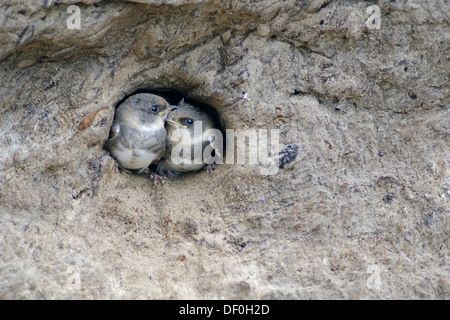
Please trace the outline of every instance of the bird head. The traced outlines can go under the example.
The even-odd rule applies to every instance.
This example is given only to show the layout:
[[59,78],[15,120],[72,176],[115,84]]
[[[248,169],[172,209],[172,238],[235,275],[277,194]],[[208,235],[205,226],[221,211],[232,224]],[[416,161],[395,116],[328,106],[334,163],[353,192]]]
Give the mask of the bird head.
[[170,129],[175,130],[185,129],[185,130],[193,132],[195,123],[199,121],[202,125],[202,131],[206,130],[205,129],[213,126],[211,118],[204,112],[200,109],[188,103],[184,102],[183,98],[175,108],[169,112],[166,119],[165,119],[168,124]]
[[143,93],[134,95],[127,99],[126,103],[132,106],[135,111],[137,118],[143,123],[150,123],[154,121],[164,121],[167,116],[174,108],[163,98],[159,96],[147,93]]

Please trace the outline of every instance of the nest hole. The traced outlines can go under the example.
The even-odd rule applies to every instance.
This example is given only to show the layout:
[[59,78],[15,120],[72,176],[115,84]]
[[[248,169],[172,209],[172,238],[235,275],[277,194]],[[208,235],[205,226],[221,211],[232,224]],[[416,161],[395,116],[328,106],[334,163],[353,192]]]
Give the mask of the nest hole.
[[[213,120],[214,120],[216,129],[220,130],[222,134],[223,139],[223,143],[222,150],[225,157],[226,145],[226,128],[223,121],[220,116],[218,111],[210,105],[202,102],[192,97],[188,92],[180,90],[174,89],[165,88],[153,89],[141,89],[136,90],[129,94],[125,96],[115,104],[115,109],[131,96],[142,93],[148,93],[152,94],[157,95],[163,98],[171,105],[178,105],[180,101],[184,98],[184,101],[193,105],[197,107],[206,113],[210,115]],[[153,170],[156,168],[155,164],[151,164],[149,169]],[[130,170],[133,172],[135,170]]]

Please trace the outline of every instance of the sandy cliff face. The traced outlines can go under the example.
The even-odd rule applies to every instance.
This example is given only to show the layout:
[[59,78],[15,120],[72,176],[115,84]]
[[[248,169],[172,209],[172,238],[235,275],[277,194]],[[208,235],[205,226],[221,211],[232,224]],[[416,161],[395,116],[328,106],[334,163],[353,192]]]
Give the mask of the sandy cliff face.
[[[60,1],[5,1],[0,6],[0,297],[4,298],[168,298],[282,299],[449,298],[449,240],[450,158],[448,90],[449,6],[443,1],[255,1]],[[276,175],[262,175],[257,165],[226,164],[218,166],[212,178],[204,172],[186,175],[156,189],[148,178],[120,172],[103,145],[108,136],[117,103],[132,92],[173,89],[216,109],[227,129],[279,130],[279,145],[286,158]],[[374,4],[380,9],[378,14],[366,8]]]

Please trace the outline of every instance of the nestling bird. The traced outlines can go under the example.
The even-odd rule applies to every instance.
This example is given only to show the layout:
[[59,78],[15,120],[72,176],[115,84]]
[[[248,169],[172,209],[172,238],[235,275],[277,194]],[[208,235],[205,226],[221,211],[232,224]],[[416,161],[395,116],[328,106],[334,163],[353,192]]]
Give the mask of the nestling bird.
[[206,166],[207,172],[212,174],[213,170],[213,162],[222,163],[222,146],[223,148],[222,133],[216,127],[215,123],[211,116],[205,112],[182,99],[175,110],[171,111],[168,116],[166,126],[169,143],[165,153],[158,164],[157,169],[158,174],[172,177],[177,176],[185,172],[190,172],[199,170]]
[[[111,130],[109,139],[106,143],[106,147],[117,161],[121,167],[127,171],[136,170],[140,173],[144,172],[150,164],[157,162],[165,153],[168,142],[165,127],[166,118],[169,112],[176,108],[172,106],[164,99],[156,95],[145,93],[140,93],[132,96],[125,100],[117,109]],[[157,180],[163,180],[157,175],[152,175],[156,186]]]

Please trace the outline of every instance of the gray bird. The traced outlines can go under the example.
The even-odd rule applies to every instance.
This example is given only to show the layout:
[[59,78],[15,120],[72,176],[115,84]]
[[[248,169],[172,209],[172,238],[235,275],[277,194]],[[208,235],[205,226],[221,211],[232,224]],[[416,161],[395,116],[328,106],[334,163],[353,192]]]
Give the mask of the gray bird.
[[222,133],[216,128],[215,123],[211,116],[200,109],[187,102],[182,99],[175,110],[171,111],[166,119],[167,123],[166,127],[168,136],[169,144],[164,155],[158,164],[157,169],[158,174],[171,177],[177,176],[185,172],[190,172],[199,170],[206,166],[207,173],[212,174],[213,170],[213,162],[221,163],[223,142],[222,139]]
[[[106,147],[117,161],[121,167],[127,171],[137,171],[141,173],[145,172],[150,164],[157,162],[164,154],[168,145],[167,134],[165,128],[166,117],[175,107],[170,106],[166,100],[156,95],[145,93],[140,93],[132,96],[125,100],[117,109],[111,130],[109,139],[106,143]],[[155,183],[159,180],[163,180],[157,175],[151,175]]]

